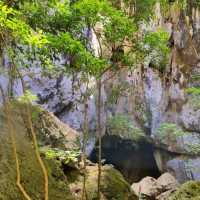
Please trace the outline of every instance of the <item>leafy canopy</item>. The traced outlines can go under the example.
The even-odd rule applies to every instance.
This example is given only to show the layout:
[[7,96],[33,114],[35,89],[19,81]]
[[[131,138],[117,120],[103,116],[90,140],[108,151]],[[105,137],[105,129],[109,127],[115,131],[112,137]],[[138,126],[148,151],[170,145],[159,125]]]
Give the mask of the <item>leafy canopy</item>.
[[[22,65],[22,61],[18,62],[16,60],[20,60],[25,59],[29,61],[38,60],[42,66],[48,70],[55,69],[59,71],[69,71],[74,70],[88,73],[97,77],[107,69],[114,66],[115,61],[112,56],[108,57],[101,56],[96,58],[90,45],[90,35],[92,30],[94,31],[101,44],[109,48],[113,55],[120,49],[124,50],[122,54],[117,54],[117,63],[121,62],[128,66],[134,64],[131,60],[136,59],[132,53],[138,51],[142,54],[148,54],[148,51],[143,51],[139,48],[134,48],[130,46],[136,41],[137,29],[137,19],[144,20],[146,16],[140,16],[144,9],[152,10],[157,0],[145,1],[147,0],[137,1],[137,7],[135,15],[131,17],[117,7],[113,7],[113,2],[105,0],[78,0],[74,1],[64,0],[35,1],[29,0],[13,1],[9,3],[6,1],[0,0],[0,38],[3,50],[11,48],[15,57],[15,64]],[[167,38],[163,31],[156,33],[150,33],[145,36],[143,44],[148,44],[150,49],[156,49],[163,52],[163,59],[166,60],[166,55],[168,51],[166,44]],[[65,57],[66,61],[61,65],[55,65],[55,61],[60,59],[59,55]],[[103,27],[100,31],[95,31],[98,26]],[[156,40],[161,42],[155,43]],[[126,51],[123,49],[127,46]]]

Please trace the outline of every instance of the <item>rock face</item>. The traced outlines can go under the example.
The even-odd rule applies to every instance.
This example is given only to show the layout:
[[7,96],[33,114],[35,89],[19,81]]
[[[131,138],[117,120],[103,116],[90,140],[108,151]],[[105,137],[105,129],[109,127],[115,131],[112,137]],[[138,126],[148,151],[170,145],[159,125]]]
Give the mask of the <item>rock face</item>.
[[134,192],[135,192],[137,196],[144,195],[145,195],[147,199],[166,200],[168,200],[169,196],[175,191],[178,186],[178,182],[176,180],[171,174],[167,173],[166,173],[162,175],[156,180],[155,178],[150,177],[146,177],[142,179],[139,183],[133,183],[131,187]]
[[[48,111],[52,112],[63,121],[70,125],[72,127],[77,130],[81,130],[83,122],[83,106],[81,102],[81,92],[85,91],[84,83],[80,89],[80,85],[79,79],[81,79],[79,75],[69,76],[61,74],[54,75],[50,74],[46,76],[42,75],[40,68],[33,64],[32,68],[23,73],[29,74],[24,78],[24,80],[28,89],[30,89],[34,94],[38,96],[38,102],[43,108],[48,110]],[[88,107],[90,127],[93,131],[95,124],[95,113],[96,113],[94,97],[92,95],[89,100]],[[22,86],[20,80],[16,80],[13,87],[13,92],[15,96],[19,96],[23,94]],[[6,94],[8,84],[8,78],[0,74],[0,82],[4,89]],[[95,82],[91,77],[90,87],[94,86]],[[32,74],[35,74],[33,78]]]

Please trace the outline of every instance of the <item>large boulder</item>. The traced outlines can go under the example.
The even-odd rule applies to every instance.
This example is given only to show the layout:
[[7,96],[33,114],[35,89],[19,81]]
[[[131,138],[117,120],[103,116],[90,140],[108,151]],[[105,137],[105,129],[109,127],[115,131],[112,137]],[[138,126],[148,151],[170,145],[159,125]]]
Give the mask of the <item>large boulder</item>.
[[136,193],[139,197],[140,193],[147,195],[146,196],[152,197],[154,198],[160,194],[161,194],[162,190],[162,186],[157,183],[157,180],[151,177],[147,177],[143,178],[139,183],[133,183],[133,185],[131,187],[135,193]]
[[166,190],[170,190],[177,187],[179,185],[177,181],[174,177],[175,176],[173,176],[169,173],[165,173],[163,174],[157,179],[157,183],[162,186],[163,190],[168,191]]
[[168,173],[163,173],[156,181],[156,179],[151,177],[147,177],[143,178],[140,182],[136,183],[133,183],[131,187],[137,196],[145,195],[147,199],[166,200],[168,200],[168,197],[175,191],[178,186],[179,185],[177,181],[172,175]]
[[[11,108],[10,120],[11,124],[11,129],[9,129],[7,119],[8,115],[4,113],[5,109],[0,107],[0,142],[0,177],[1,175],[0,184],[0,200],[8,200],[25,199],[17,186],[16,181],[17,171],[16,160],[19,164],[19,171],[21,178],[21,183],[27,193],[31,198],[35,200],[39,200],[43,199],[44,195],[44,177],[33,146],[32,139],[26,126],[22,116],[21,115],[21,108],[16,105],[12,105]],[[69,187],[66,181],[66,177],[60,167],[60,164],[56,161],[46,160],[43,156],[42,158],[46,167],[48,173],[49,181],[49,200],[74,200],[74,199],[70,192]],[[56,131],[59,132],[59,125]],[[15,153],[15,147],[17,152]]]
[[[119,172],[111,166],[109,165],[106,165],[102,166],[101,187],[101,199],[104,200],[109,200],[113,199],[118,200],[137,200],[137,196],[132,192],[130,186],[125,180],[121,174],[120,172]],[[97,198],[97,192],[98,172],[98,168],[97,164],[92,166],[87,166],[86,171],[86,189],[87,199],[89,200],[93,200]],[[74,178],[70,179],[69,179],[71,191],[72,191],[78,200],[81,197],[83,185],[83,174],[78,173],[75,171],[71,171],[71,174],[77,174],[75,180]]]
[[70,149],[70,150],[79,148],[79,138],[80,134],[69,126],[58,119],[54,114],[49,112],[46,110],[40,108],[37,114],[37,118],[36,116],[33,121],[36,131],[37,129],[37,133],[40,143],[44,146],[50,146],[53,148],[58,148],[58,147],[62,149]]

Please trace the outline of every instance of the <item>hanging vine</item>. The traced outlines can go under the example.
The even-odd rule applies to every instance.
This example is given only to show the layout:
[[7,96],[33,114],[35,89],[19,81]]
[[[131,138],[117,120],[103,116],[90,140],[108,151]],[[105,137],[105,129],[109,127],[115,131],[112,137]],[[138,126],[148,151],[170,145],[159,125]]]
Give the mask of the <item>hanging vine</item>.
[[19,160],[17,152],[16,142],[15,135],[16,135],[12,124],[11,114],[10,103],[9,101],[5,103],[5,111],[7,119],[8,129],[10,134],[11,144],[12,142],[13,155],[15,159],[16,169],[16,173],[17,175],[16,180],[16,184],[19,189],[26,200],[32,200],[30,196],[28,194],[23,186],[22,187],[21,180],[21,174],[20,169]]

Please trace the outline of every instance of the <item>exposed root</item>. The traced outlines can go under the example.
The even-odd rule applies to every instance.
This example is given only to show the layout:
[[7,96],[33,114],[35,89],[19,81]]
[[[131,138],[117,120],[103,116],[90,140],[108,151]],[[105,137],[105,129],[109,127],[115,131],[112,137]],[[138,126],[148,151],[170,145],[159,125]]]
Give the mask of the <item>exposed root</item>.
[[28,103],[27,107],[28,123],[28,125],[30,129],[33,141],[34,149],[35,149],[36,157],[42,170],[44,177],[44,200],[48,200],[49,193],[48,184],[48,173],[43,161],[41,158],[39,150],[36,136],[33,126],[32,120],[31,117],[30,106]]
[[7,118],[8,127],[10,135],[13,151],[14,159],[15,157],[16,168],[16,172],[17,176],[16,180],[16,184],[19,189],[26,200],[32,200],[30,196],[29,196],[24,188],[21,184],[21,176],[19,163],[19,159],[17,153],[16,143],[15,136],[16,135],[14,131],[14,129],[12,123],[10,111],[10,106],[8,101],[6,104],[5,102],[5,111]]

